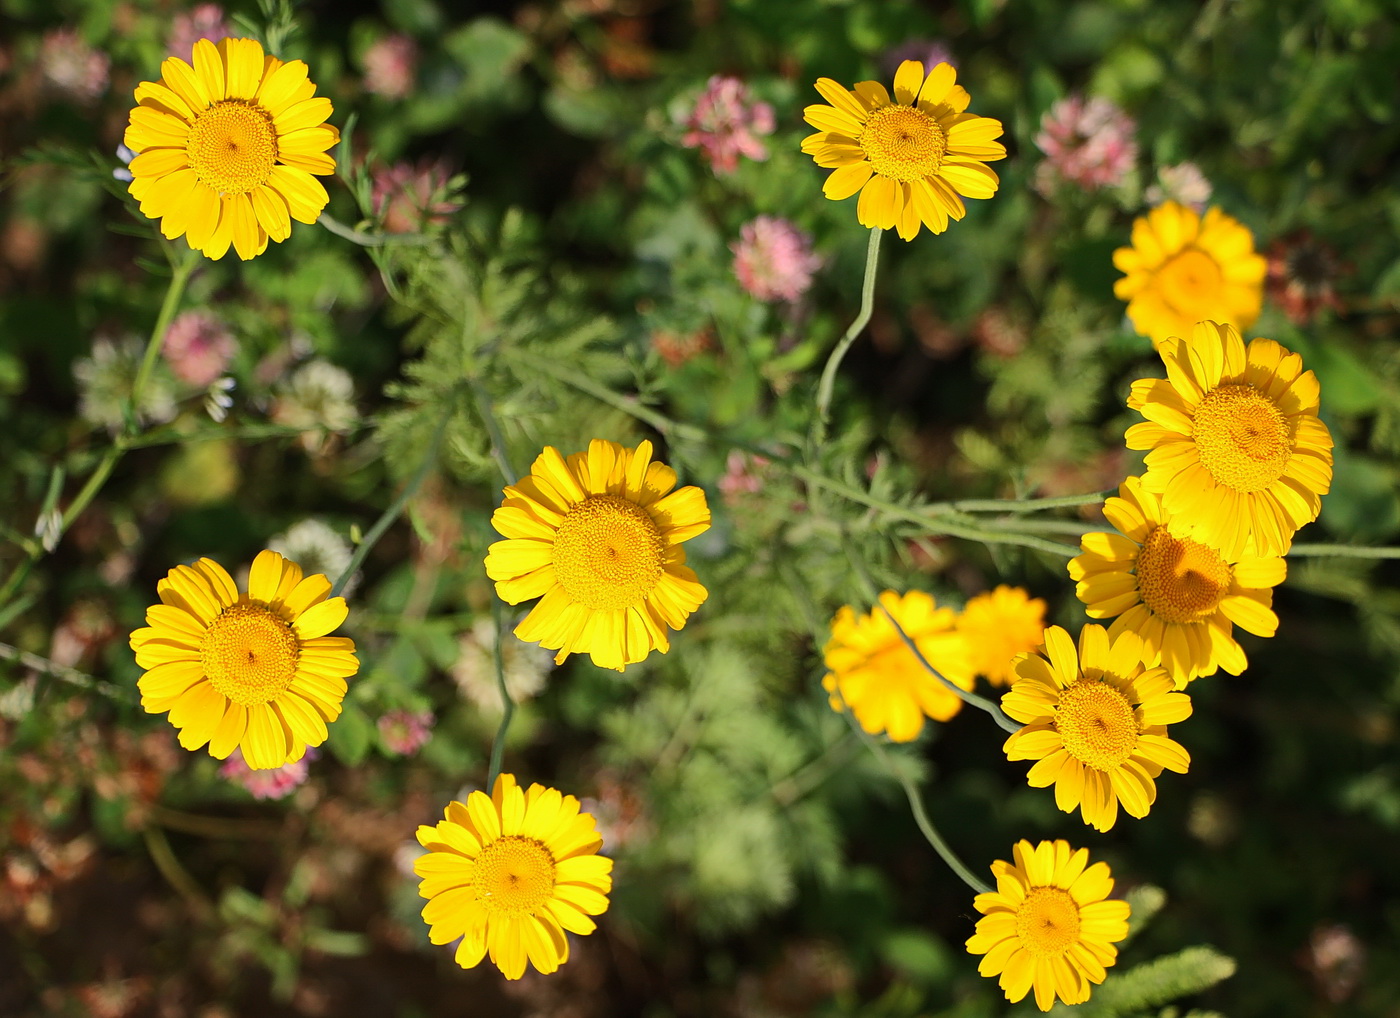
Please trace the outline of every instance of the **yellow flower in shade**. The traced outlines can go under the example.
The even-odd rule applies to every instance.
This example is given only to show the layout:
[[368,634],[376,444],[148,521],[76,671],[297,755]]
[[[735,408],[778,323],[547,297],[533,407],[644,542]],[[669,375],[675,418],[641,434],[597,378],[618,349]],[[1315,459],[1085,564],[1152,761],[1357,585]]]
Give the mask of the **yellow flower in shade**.
[[1036,652],[1022,656],[1015,664],[1016,679],[1001,701],[1005,713],[1025,726],[1010,736],[1003,747],[1009,760],[1036,760],[1027,777],[1031,787],[1055,786],[1056,805],[1065,813],[1080,808],[1084,821],[1102,832],[1109,830],[1117,819],[1119,802],[1132,817],[1145,817],[1156,795],[1155,778],[1165,769],[1185,774],[1190,763],[1187,751],[1166,735],[1166,726],[1189,717],[1192,708],[1188,695],[1174,690],[1171,678],[1162,667],[1143,670],[1141,638],[1131,632],[1121,633],[1111,644],[1103,626],[1084,625],[1077,650],[1067,631],[1055,625],[1045,631],[1047,658]]
[[1118,497],[1108,499],[1103,512],[1120,533],[1086,533],[1081,542],[1082,553],[1069,563],[1068,571],[1077,584],[1076,592],[1091,619],[1116,618],[1108,630],[1110,642],[1129,630],[1142,637],[1145,666],[1163,665],[1179,689],[1198,676],[1213,674],[1219,667],[1236,676],[1246,668],[1246,655],[1233,636],[1234,624],[1258,636],[1273,637],[1279,622],[1271,608],[1273,587],[1286,579],[1286,563],[1282,558],[1247,555],[1232,558],[1198,542],[1172,534],[1173,517],[1162,508],[1160,496],[1143,489],[1140,479],[1132,476],[1121,484]]
[[1150,337],[1156,347],[1171,336],[1186,336],[1196,322],[1207,319],[1230,323],[1241,330],[1250,328],[1260,313],[1267,260],[1255,252],[1252,234],[1245,226],[1215,207],[1201,217],[1195,210],[1169,200],[1133,222],[1132,245],[1115,250],[1112,263],[1127,275],[1114,284],[1115,296],[1128,301],[1127,314],[1139,334]]
[[146,670],[138,684],[143,708],[149,713],[167,712],[183,747],[194,751],[208,744],[210,756],[224,760],[238,747],[250,769],[273,769],[301,759],[308,746],[320,746],[327,737],[327,724],[339,716],[349,677],[359,669],[351,639],[328,636],[347,618],[346,600],[328,596],[333,584],[322,574],[303,575],[300,566],[267,549],[252,562],[247,593],[241,595],[227,570],[206,557],[189,566],[175,566],[156,587],[161,603],[147,608],[147,628],[136,629],[129,638],[139,666]]
[[803,118],[819,132],[804,139],[801,151],[812,156],[819,167],[835,169],[823,185],[825,195],[839,201],[860,192],[857,214],[862,226],[896,230],[905,241],[914,239],[922,224],[935,234],[946,231],[950,219],[961,220],[966,211],[962,198],[991,198],[1000,180],[985,163],[1006,158],[1005,147],[995,140],[1003,134],[1002,122],[965,112],[971,96],[957,84],[954,67],[942,62],[925,76],[923,63],[908,59],[895,72],[893,100],[883,85],[874,81],[859,82],[852,92],[830,78],[818,78],[815,88],[831,105],[817,104],[806,107]]
[[710,528],[710,514],[703,491],[693,485],[672,491],[678,475],[668,466],[651,460],[652,444],[646,440],[634,449],[595,438],[587,451],[564,458],[554,447],[546,447],[525,478],[504,489],[505,500],[492,516],[492,526],[507,539],[491,545],[484,565],[501,598],[509,604],[541,598],[514,631],[519,638],[559,652],[555,660],[560,664],[572,653],[587,653],[598,666],[619,670],[643,659],[654,649],[669,651],[667,628],[679,630],[707,596],[679,545]]
[[991,867],[998,889],[975,896],[974,906],[982,915],[966,945],[969,954],[983,955],[978,972],[985,977],[1000,976],[999,985],[1010,1002],[1018,1002],[1033,990],[1037,1008],[1048,1012],[1057,996],[1068,1006],[1088,1001],[1092,985],[1102,983],[1118,955],[1114,944],[1127,938],[1130,907],[1126,901],[1107,899],[1115,884],[1108,866],[1102,862],[1088,866],[1088,849],[1073,850],[1065,840],[1043,841],[1034,847],[1024,839],[1013,846],[1013,862],[998,860]]
[[[848,706],[864,730],[872,734],[884,732],[895,742],[913,741],[922,731],[925,717],[940,721],[950,720],[962,707],[962,700],[933,676],[910,650],[880,607],[858,618],[850,606],[843,606],[832,621],[831,638],[823,651],[828,672],[822,681],[836,712]],[[961,689],[973,690],[975,672],[965,636],[956,631],[956,614],[949,608],[938,608],[932,595],[914,590],[902,596],[887,590],[878,598],[932,667]]]
[[257,40],[226,38],[216,44],[202,39],[193,46],[192,65],[173,55],[161,63],[161,81],[140,83],[123,142],[137,154],[130,164],[130,192],[146,216],[161,220],[161,233],[170,240],[184,235],[189,246],[213,259],[222,258],[231,245],[245,261],[265,251],[269,239],[280,242],[290,237],[292,219],[313,224],[329,200],[326,190],[314,175],[332,175],[336,164],[327,151],[339,141],[338,129],[325,123],[333,111],[329,98],[317,97],[305,63],[266,56]]
[[1301,358],[1269,339],[1255,338],[1246,348],[1234,327],[1204,321],[1193,328],[1190,340],[1168,339],[1159,350],[1169,378],[1136,380],[1127,403],[1147,419],[1126,431],[1127,448],[1148,451],[1142,487],[1161,496],[1164,509],[1172,514],[1174,532],[1216,549],[1230,561],[1242,558],[1252,537],[1255,555],[1276,556],[1287,553],[1295,530],[1317,518],[1332,477],[1332,437],[1319,416],[1319,385],[1313,371],[1303,371]]
[[570,956],[565,931],[586,936],[597,928],[591,917],[607,910],[613,860],[597,854],[603,845],[592,815],[580,812],[579,800],[535,783],[523,792],[511,774],[500,774],[491,795],[473,791],[465,804],[453,800],[445,809],[445,819],[434,826],[419,826],[416,837],[428,853],[415,860],[420,895],[429,900],[422,911],[431,943],[442,946],[460,938],[454,958],[462,968],[473,968],[487,955],[508,979],[520,979],[529,963],[542,973],[554,973]]
[[957,627],[966,637],[976,672],[996,686],[1008,686],[1012,676],[1012,661],[1019,654],[1039,648],[1043,643],[1045,603],[1042,599],[1031,599],[1024,588],[999,585],[993,591],[977,595],[969,600],[957,621]]

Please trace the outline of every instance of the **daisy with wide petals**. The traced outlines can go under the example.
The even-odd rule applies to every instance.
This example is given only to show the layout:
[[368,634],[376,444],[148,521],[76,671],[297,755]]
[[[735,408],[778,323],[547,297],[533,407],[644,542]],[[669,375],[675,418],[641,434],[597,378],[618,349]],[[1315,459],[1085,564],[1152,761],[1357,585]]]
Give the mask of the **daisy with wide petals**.
[[978,972],[985,977],[999,976],[999,985],[1010,1002],[1017,1003],[1033,990],[1037,1008],[1049,1011],[1056,997],[1069,1006],[1089,1001],[1092,985],[1104,982],[1107,968],[1117,963],[1116,943],[1127,938],[1130,907],[1125,900],[1107,900],[1115,885],[1107,863],[1088,864],[1088,849],[1072,849],[1065,840],[1043,841],[1034,847],[1025,839],[1013,847],[1013,862],[998,860],[990,866],[998,889],[975,896],[974,906],[982,915],[966,945],[969,954],[983,955]]
[[1045,600],[1030,597],[1025,589],[1002,584],[991,591],[977,595],[968,600],[957,621],[957,629],[965,635],[976,671],[995,686],[1008,686],[1012,677],[1012,662],[1019,654],[1037,649],[1043,644]]
[[500,774],[490,796],[480,791],[472,792],[465,803],[453,801],[445,808],[445,819],[433,826],[419,826],[416,838],[427,851],[413,866],[420,879],[419,894],[429,900],[421,912],[432,944],[441,945],[460,939],[454,958],[463,969],[476,966],[487,955],[508,979],[520,979],[529,963],[542,973],[553,973],[570,957],[566,931],[585,936],[597,928],[591,917],[607,910],[613,860],[597,854],[603,845],[592,815],[580,812],[580,800],[534,783],[523,792],[511,774]]
[[829,199],[842,200],[860,192],[857,215],[862,226],[896,230],[906,242],[915,238],[922,224],[935,234],[946,231],[950,219],[961,220],[967,212],[962,198],[992,198],[1000,179],[985,163],[1006,158],[1005,146],[995,140],[1003,134],[1001,121],[965,112],[971,100],[966,90],[956,84],[956,71],[948,62],[938,64],[926,75],[922,62],[908,59],[896,70],[893,98],[880,82],[864,81],[849,90],[830,78],[818,78],[815,88],[830,105],[814,104],[804,109],[804,119],[819,132],[804,139],[801,151],[812,156],[819,167],[834,169],[822,188]]
[[1082,554],[1070,561],[1068,571],[1077,584],[1076,592],[1091,619],[1116,618],[1107,632],[1111,641],[1126,630],[1137,633],[1143,640],[1145,666],[1163,665],[1180,689],[1196,677],[1213,674],[1219,667],[1238,676],[1248,665],[1245,654],[1233,635],[1234,624],[1258,636],[1273,637],[1279,620],[1271,608],[1272,588],[1286,579],[1286,563],[1282,557],[1249,555],[1228,558],[1213,548],[1172,533],[1173,517],[1162,507],[1160,496],[1145,490],[1137,477],[1126,478],[1117,497],[1107,499],[1103,512],[1119,533],[1090,532],[1081,541]]
[[556,448],[547,446],[532,466],[530,474],[504,490],[505,500],[492,516],[492,526],[507,539],[491,545],[484,565],[501,599],[512,605],[538,596],[540,600],[514,631],[519,638],[559,652],[555,660],[560,664],[572,653],[587,653],[598,666],[620,670],[647,657],[652,650],[669,651],[668,627],[678,631],[709,594],[688,566],[681,544],[710,528],[710,514],[703,491],[692,485],[675,490],[676,471],[652,458],[652,444],[645,440],[632,450],[613,442],[594,439],[587,450],[564,458]]
[[170,240],[184,235],[190,247],[217,261],[232,247],[244,261],[264,252],[270,240],[281,242],[290,236],[292,218],[311,225],[330,199],[315,175],[332,175],[336,161],[326,152],[340,140],[337,128],[324,123],[333,111],[330,99],[316,96],[305,62],[266,56],[256,39],[224,38],[217,45],[203,38],[194,44],[191,64],[174,55],[162,62],[160,81],[139,84],[123,143],[134,152],[129,190],[146,216],[160,220],[161,233]]
[[1114,284],[1114,295],[1128,301],[1127,314],[1139,334],[1150,337],[1156,347],[1171,336],[1185,336],[1196,322],[1206,319],[1227,322],[1242,330],[1249,328],[1260,314],[1267,260],[1255,252],[1253,237],[1248,228],[1216,207],[1201,216],[1192,208],[1169,200],[1133,222],[1131,245],[1115,250],[1112,263],[1126,275]]
[[1127,403],[1147,419],[1126,431],[1127,448],[1148,451],[1142,486],[1161,496],[1164,508],[1173,515],[1173,532],[1217,549],[1229,561],[1243,557],[1252,538],[1254,555],[1277,556],[1288,552],[1295,530],[1317,518],[1332,477],[1332,437],[1318,416],[1320,391],[1315,373],[1302,370],[1302,358],[1270,339],[1256,338],[1246,348],[1234,326],[1206,321],[1193,327],[1190,339],[1169,338],[1159,350],[1169,378],[1136,380]]
[[249,768],[272,769],[301,759],[309,746],[320,746],[328,736],[327,725],[339,716],[349,677],[359,669],[352,640],[328,635],[345,621],[348,609],[343,597],[329,597],[332,582],[320,573],[304,576],[300,566],[267,549],[252,562],[246,594],[241,594],[227,571],[211,559],[201,558],[192,566],[175,566],[156,587],[161,603],[147,609],[147,628],[136,629],[129,638],[139,666],[146,670],[138,682],[142,705],[148,713],[167,713],[183,747],[193,751],[207,745],[212,757],[225,760],[238,747]]
[[1088,624],[1081,629],[1078,651],[1066,630],[1054,625],[1045,631],[1045,654],[1026,654],[1015,662],[1016,680],[1001,700],[1004,713],[1025,726],[1010,736],[1003,746],[1009,760],[1036,760],[1027,777],[1031,787],[1055,786],[1056,805],[1066,813],[1079,808],[1084,821],[1102,832],[1114,826],[1120,802],[1129,816],[1145,817],[1156,796],[1155,780],[1165,768],[1183,774],[1189,767],[1188,751],[1166,735],[1166,726],[1189,717],[1192,708],[1188,695],[1175,691],[1170,676],[1160,667],[1143,670],[1141,637],[1126,631],[1111,642],[1103,626]]

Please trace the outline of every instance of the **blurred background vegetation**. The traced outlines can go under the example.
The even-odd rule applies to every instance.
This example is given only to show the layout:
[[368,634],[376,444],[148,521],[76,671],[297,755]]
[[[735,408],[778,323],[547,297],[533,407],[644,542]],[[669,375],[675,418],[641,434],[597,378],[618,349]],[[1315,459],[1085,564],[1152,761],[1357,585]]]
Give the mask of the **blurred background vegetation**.
[[[252,262],[204,262],[187,293],[184,356],[169,351],[140,407],[145,429],[102,492],[0,607],[0,1007],[5,1015],[742,1016],[983,1016],[1009,1009],[961,946],[974,925],[970,894],[920,840],[899,785],[826,705],[814,632],[861,594],[841,545],[849,540],[884,585],[927,588],[953,606],[1001,581],[1028,586],[1071,631],[1085,620],[1060,556],[954,540],[808,483],[777,462],[802,446],[821,360],[856,312],[867,235],[798,148],[815,77],[888,80],[901,58],[952,60],[977,112],[1007,125],[1001,190],[940,237],[886,238],[874,320],[842,370],[831,439],[809,466],[880,503],[1091,492],[1113,486],[1137,464],[1122,447],[1127,384],[1160,368],[1112,295],[1111,252],[1186,162],[1271,258],[1270,292],[1253,330],[1300,352],[1321,378],[1323,415],[1338,441],[1334,490],[1300,540],[1392,544],[1400,527],[1400,219],[1396,8],[1383,0],[960,0],[568,0],[460,5],[430,0],[301,3],[283,58],[302,57],[348,138],[329,210],[338,221],[409,240],[369,249],[308,226]],[[1246,639],[1250,670],[1194,683],[1195,716],[1172,732],[1193,754],[1190,774],[1164,782],[1151,816],[1096,835],[1025,783],[989,720],[969,710],[891,755],[898,773],[922,780],[933,820],[978,874],[1020,838],[1065,837],[1111,863],[1121,891],[1156,884],[1166,901],[1119,967],[1207,944],[1237,963],[1236,975],[1156,1013],[1395,1016],[1400,993],[1400,732],[1400,605],[1395,564],[1315,557],[1291,562],[1275,640]],[[547,444],[577,451],[592,437],[657,440],[685,482],[706,487],[716,525],[687,548],[711,598],[664,656],[617,674],[505,647],[518,713],[506,768],[585,797],[618,864],[611,910],[558,974],[507,984],[490,966],[463,973],[427,941],[411,872],[414,828],[482,782],[493,731],[491,589],[480,567],[500,486],[479,401],[461,398],[464,375],[488,392],[517,470]],[[0,576],[20,565],[119,431],[135,354],[156,316],[167,273],[151,223],[132,215],[112,174],[134,87],[205,32],[257,30],[258,8],[128,0],[0,0]],[[170,565],[208,554],[237,572],[268,542],[331,572],[415,470],[444,418],[443,456],[407,512],[363,564],[347,625],[364,665],[329,742],[304,779],[267,790],[179,748],[166,721],[140,711],[128,636]],[[1045,175],[1041,119],[1069,94],[1103,97],[1125,110],[1137,147],[1113,181],[1091,187]],[[774,112],[766,156],[721,173],[683,137],[696,102],[713,74],[733,75]],[[797,301],[758,300],[736,280],[731,247],[758,214],[785,217],[810,236],[822,267]],[[1068,542],[1102,521],[1090,510],[1044,521],[1046,538]]]

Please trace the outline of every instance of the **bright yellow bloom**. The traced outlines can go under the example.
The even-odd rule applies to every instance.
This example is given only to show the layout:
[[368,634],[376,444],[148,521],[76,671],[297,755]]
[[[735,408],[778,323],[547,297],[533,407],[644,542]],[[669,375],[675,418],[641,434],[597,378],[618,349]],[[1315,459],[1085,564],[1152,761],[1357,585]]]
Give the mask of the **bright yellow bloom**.
[[977,595],[969,600],[957,621],[957,627],[966,637],[976,672],[996,686],[1009,685],[1012,675],[1012,661],[1019,654],[1039,648],[1043,644],[1045,603],[1041,598],[1031,599],[1024,588],[999,585],[993,591]]
[[[963,702],[920,663],[880,607],[858,618],[850,606],[843,606],[831,623],[831,639],[824,648],[825,663],[829,671],[822,680],[834,711],[849,707],[865,731],[873,734],[885,731],[893,742],[910,742],[922,732],[925,717],[946,722],[960,710]],[[956,631],[956,614],[949,608],[937,608],[933,596],[918,590],[901,596],[887,589],[878,598],[931,666],[961,689],[973,690],[975,673],[965,636]]]
[[1246,668],[1246,655],[1232,634],[1235,623],[1257,636],[1275,635],[1279,619],[1271,609],[1272,589],[1287,577],[1283,558],[1246,555],[1230,559],[1209,546],[1172,534],[1173,516],[1162,508],[1160,497],[1144,489],[1139,478],[1129,476],[1120,487],[1119,496],[1108,499],[1103,512],[1120,533],[1090,532],[1081,539],[1082,553],[1069,563],[1068,571],[1077,584],[1076,592],[1091,619],[1116,618],[1107,633],[1111,641],[1128,630],[1142,637],[1145,666],[1163,665],[1179,690],[1196,677],[1213,674],[1219,667],[1237,676]]
[[559,651],[555,662],[562,663],[570,653],[587,653],[598,666],[619,670],[643,659],[654,649],[669,651],[667,626],[678,631],[709,594],[688,566],[681,544],[710,528],[710,514],[703,491],[691,485],[672,492],[678,475],[670,466],[651,461],[652,445],[646,440],[634,449],[595,438],[587,451],[564,458],[555,447],[546,447],[525,478],[504,489],[505,500],[492,516],[492,526],[507,539],[491,545],[484,565],[501,598],[509,604],[541,598],[514,632],[520,639]]
[[1255,253],[1252,234],[1246,227],[1217,208],[1210,209],[1203,218],[1190,208],[1169,200],[1133,222],[1132,245],[1115,250],[1112,263],[1127,275],[1114,284],[1115,296],[1128,301],[1127,314],[1139,334],[1149,336],[1156,347],[1172,336],[1186,336],[1196,322],[1207,319],[1230,323],[1242,330],[1249,328],[1260,314],[1267,259]]
[[511,774],[500,774],[491,795],[472,791],[465,804],[453,800],[445,809],[445,819],[434,826],[419,826],[416,837],[427,852],[414,863],[421,896],[429,900],[421,912],[432,944],[443,945],[461,937],[454,959],[463,968],[475,967],[487,955],[508,979],[520,979],[529,963],[542,973],[553,973],[570,957],[565,931],[585,936],[597,928],[591,917],[607,910],[613,860],[597,854],[603,845],[592,815],[580,812],[579,800],[535,783],[522,792]]
[[1166,735],[1166,726],[1189,717],[1192,708],[1188,695],[1174,691],[1171,678],[1161,667],[1144,670],[1142,640],[1133,632],[1123,632],[1111,643],[1103,626],[1084,625],[1077,650],[1066,629],[1053,625],[1045,631],[1047,657],[1037,653],[1021,656],[1014,667],[1018,677],[1001,701],[1005,713],[1026,726],[1009,736],[1003,748],[1010,760],[1037,760],[1027,775],[1031,787],[1055,786],[1056,806],[1066,813],[1080,807],[1084,821],[1102,832],[1114,826],[1120,801],[1126,813],[1139,819],[1147,814],[1156,795],[1155,778],[1165,769],[1185,774],[1189,765],[1189,753]]
[[1287,553],[1295,530],[1317,518],[1332,478],[1332,437],[1318,416],[1319,386],[1313,371],[1303,371],[1301,358],[1269,339],[1256,338],[1246,348],[1235,328],[1202,321],[1192,331],[1190,340],[1168,339],[1159,350],[1169,378],[1134,381],[1127,404],[1148,419],[1127,429],[1128,448],[1148,451],[1142,487],[1161,496],[1164,508],[1173,515],[1173,532],[1216,549],[1228,560],[1243,558],[1252,537],[1252,555],[1275,556]]
[[983,955],[978,973],[987,978],[1000,974],[999,985],[1010,1002],[1020,1002],[1033,988],[1037,1007],[1048,1012],[1057,996],[1068,1006],[1088,1001],[1092,984],[1101,984],[1117,958],[1115,943],[1127,938],[1130,907],[1126,901],[1107,899],[1115,884],[1108,866],[1103,861],[1088,867],[1088,849],[1072,850],[1065,840],[1043,841],[1034,847],[1024,839],[1013,847],[1014,863],[998,860],[991,866],[998,890],[975,896],[974,907],[983,914],[966,946],[969,953]]
[[224,760],[238,747],[252,769],[273,769],[301,759],[307,746],[320,746],[327,737],[327,724],[339,716],[349,677],[359,669],[351,639],[327,635],[344,622],[348,611],[344,597],[328,597],[333,584],[322,574],[303,575],[300,566],[267,549],[252,562],[247,593],[241,595],[226,569],[206,557],[189,566],[175,566],[156,587],[162,603],[147,608],[147,626],[132,633],[129,642],[144,673],[138,684],[147,713],[167,712],[183,747],[194,751],[208,744],[210,756]]
[[161,221],[161,232],[170,240],[184,235],[191,248],[220,260],[231,245],[244,261],[264,252],[270,239],[281,242],[290,236],[292,219],[313,224],[329,200],[326,190],[314,175],[332,175],[336,164],[327,151],[339,141],[338,129],[324,122],[333,113],[330,99],[314,96],[316,86],[307,78],[308,66],[300,60],[285,62],[265,54],[257,40],[225,38],[216,45],[204,39],[194,45],[192,65],[173,55],[162,62],[160,82],[141,82],[123,141],[136,155],[129,165],[134,178],[128,187],[144,215]]
[[914,239],[922,224],[935,234],[946,231],[950,219],[961,220],[966,212],[962,197],[991,198],[1000,181],[986,163],[1007,156],[999,139],[1004,129],[998,120],[965,113],[971,96],[957,84],[954,67],[941,62],[926,77],[921,61],[903,61],[895,76],[893,101],[883,85],[874,81],[859,82],[852,92],[830,78],[819,78],[814,87],[832,105],[816,104],[805,108],[804,119],[819,132],[804,139],[801,151],[813,156],[818,166],[835,169],[822,188],[828,198],[839,201],[860,192],[857,215],[862,226],[896,230],[905,241]]

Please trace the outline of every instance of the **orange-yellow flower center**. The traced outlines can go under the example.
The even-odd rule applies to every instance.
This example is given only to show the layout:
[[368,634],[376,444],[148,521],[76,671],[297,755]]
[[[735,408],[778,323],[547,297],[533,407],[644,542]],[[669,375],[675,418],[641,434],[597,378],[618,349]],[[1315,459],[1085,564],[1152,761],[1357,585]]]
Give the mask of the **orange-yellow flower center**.
[[1057,887],[1042,886],[1031,888],[1016,912],[1016,931],[1024,949],[1037,958],[1050,958],[1062,955],[1080,940],[1081,919],[1078,905],[1068,891]]
[[1226,384],[1205,393],[1194,414],[1192,435],[1202,464],[1218,483],[1242,493],[1256,492],[1267,488],[1285,473],[1293,448],[1293,437],[1287,420],[1274,402],[1250,384]]
[[277,136],[271,117],[260,105],[250,100],[230,99],[217,102],[197,114],[188,136],[186,153],[199,181],[220,194],[241,194],[250,192],[267,181],[277,157]]
[[520,916],[534,914],[540,911],[553,893],[555,882],[555,860],[544,844],[536,839],[515,835],[502,837],[487,845],[476,859],[472,872],[471,883],[481,903],[491,912]]
[[660,529],[644,508],[624,498],[602,494],[587,497],[568,511],[559,526],[554,543],[553,563],[557,580],[573,600],[595,611],[610,611],[637,605],[654,589],[662,574],[664,544]]
[[937,172],[947,147],[947,137],[942,127],[929,116],[917,108],[900,104],[889,104],[871,113],[858,137],[857,141],[876,174],[901,181],[920,180]]
[[1102,771],[1112,770],[1129,758],[1137,745],[1140,729],[1132,706],[1122,692],[1099,679],[1081,678],[1061,692],[1055,723],[1066,751],[1083,765]]
[[1216,550],[1192,540],[1174,537],[1165,526],[1157,526],[1148,536],[1139,554],[1136,566],[1139,590],[1143,603],[1156,615],[1168,622],[1181,624],[1199,621],[1214,614],[1222,598],[1228,593],[1232,578],[1232,569]]
[[1201,312],[1203,305],[1213,305],[1218,297],[1222,281],[1221,268],[1214,258],[1199,249],[1187,248],[1165,263],[1159,270],[1158,279],[1164,299],[1181,314],[1194,318]]
[[297,635],[284,620],[261,602],[246,602],[227,607],[209,626],[201,642],[201,661],[204,673],[217,691],[237,704],[248,707],[266,703],[274,699],[289,686],[296,672],[300,646]]

